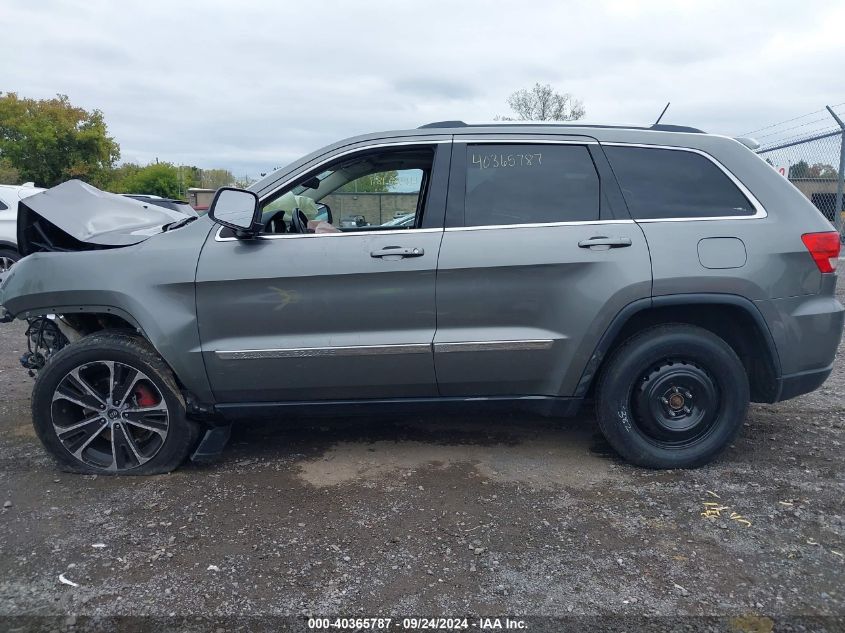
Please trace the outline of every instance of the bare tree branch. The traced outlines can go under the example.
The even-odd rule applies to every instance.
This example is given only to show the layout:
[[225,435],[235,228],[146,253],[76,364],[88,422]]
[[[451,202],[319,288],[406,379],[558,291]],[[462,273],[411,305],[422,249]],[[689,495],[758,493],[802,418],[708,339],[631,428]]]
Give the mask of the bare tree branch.
[[568,121],[582,119],[585,115],[585,109],[582,102],[569,93],[557,93],[550,84],[543,84],[537,83],[530,89],[521,89],[511,94],[508,99],[508,104],[516,116],[497,116],[495,120],[552,121]]

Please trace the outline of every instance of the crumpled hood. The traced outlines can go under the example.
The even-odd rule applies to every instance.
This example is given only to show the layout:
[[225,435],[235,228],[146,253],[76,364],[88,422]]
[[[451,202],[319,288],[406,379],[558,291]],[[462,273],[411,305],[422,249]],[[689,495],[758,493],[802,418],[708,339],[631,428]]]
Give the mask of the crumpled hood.
[[24,199],[19,203],[18,226],[19,249],[23,255],[43,251],[83,250],[86,244],[102,247],[125,246],[138,243],[162,231],[163,227],[186,218],[183,213],[123,196],[102,191],[79,180],[71,180]]

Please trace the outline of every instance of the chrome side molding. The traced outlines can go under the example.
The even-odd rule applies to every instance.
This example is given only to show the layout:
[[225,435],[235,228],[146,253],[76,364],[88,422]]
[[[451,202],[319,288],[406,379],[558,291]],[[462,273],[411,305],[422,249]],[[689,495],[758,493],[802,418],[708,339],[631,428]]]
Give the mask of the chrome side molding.
[[344,356],[367,356],[427,353],[477,352],[490,351],[526,351],[551,349],[554,339],[526,339],[524,340],[487,341],[475,341],[421,344],[400,344],[324,347],[288,348],[233,350],[219,350],[214,353],[221,360],[252,360],[282,358],[298,358]]

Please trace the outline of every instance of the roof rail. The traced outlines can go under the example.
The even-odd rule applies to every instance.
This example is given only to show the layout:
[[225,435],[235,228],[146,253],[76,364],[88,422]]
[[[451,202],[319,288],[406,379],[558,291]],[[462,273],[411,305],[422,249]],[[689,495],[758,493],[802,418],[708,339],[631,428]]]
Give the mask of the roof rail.
[[575,127],[621,129],[631,129],[690,133],[705,133],[697,128],[686,126],[663,124],[656,124],[649,126],[622,126],[591,124],[581,124],[577,122],[555,122],[501,121],[497,121],[486,123],[471,124],[458,120],[438,121],[422,125],[417,129],[445,128],[482,127],[515,125],[524,126],[532,125],[536,126]]
[[680,132],[693,133],[704,133],[703,130],[696,128],[688,126],[684,126],[667,124],[654,124],[647,129],[658,131]]
[[417,129],[438,128],[448,128],[463,127],[467,127],[467,124],[465,122],[458,120],[454,120],[452,121],[438,121],[422,125]]

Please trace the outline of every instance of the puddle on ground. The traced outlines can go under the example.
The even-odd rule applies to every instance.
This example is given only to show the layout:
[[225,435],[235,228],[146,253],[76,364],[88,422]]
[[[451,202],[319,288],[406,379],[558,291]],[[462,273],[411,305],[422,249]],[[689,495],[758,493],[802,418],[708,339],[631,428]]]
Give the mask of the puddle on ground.
[[372,482],[390,479],[420,468],[447,469],[456,464],[471,464],[482,478],[498,482],[523,483],[539,489],[562,486],[587,487],[613,476],[612,462],[590,451],[593,440],[593,429],[547,428],[529,431],[511,427],[513,441],[488,444],[457,443],[453,444],[413,440],[384,440],[372,442],[340,442],[331,447],[321,457],[299,462],[299,478],[316,487],[332,486],[352,482]]

